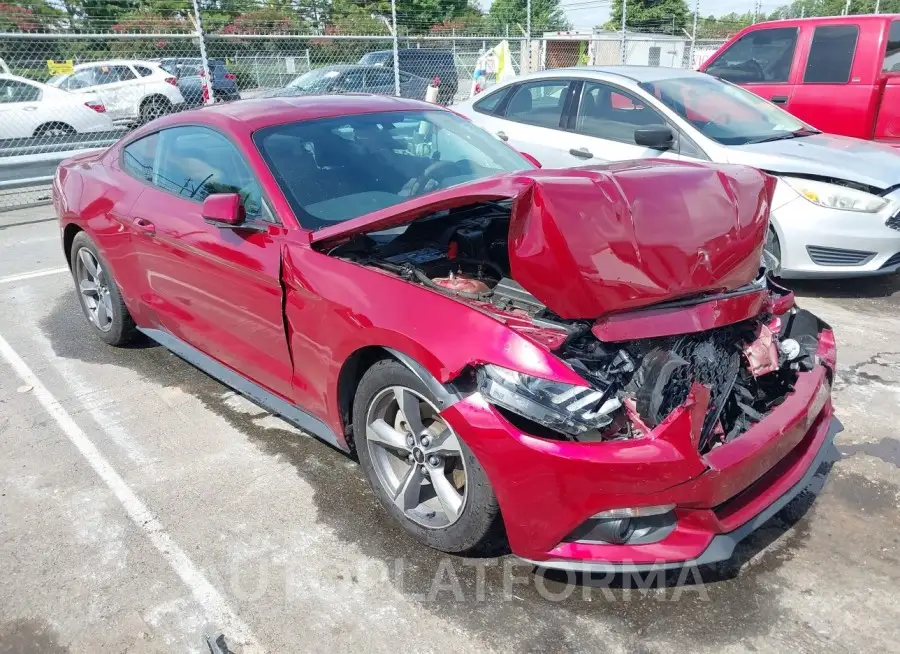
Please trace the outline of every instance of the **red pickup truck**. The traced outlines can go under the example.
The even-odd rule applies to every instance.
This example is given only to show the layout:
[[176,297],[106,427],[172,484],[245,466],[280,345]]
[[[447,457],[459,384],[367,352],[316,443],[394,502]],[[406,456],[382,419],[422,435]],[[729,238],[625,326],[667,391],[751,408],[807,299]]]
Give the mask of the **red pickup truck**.
[[701,67],[703,71],[742,86],[779,106],[822,131],[884,142],[900,148],[900,14],[828,17],[777,21],[757,24],[743,30],[722,47]]

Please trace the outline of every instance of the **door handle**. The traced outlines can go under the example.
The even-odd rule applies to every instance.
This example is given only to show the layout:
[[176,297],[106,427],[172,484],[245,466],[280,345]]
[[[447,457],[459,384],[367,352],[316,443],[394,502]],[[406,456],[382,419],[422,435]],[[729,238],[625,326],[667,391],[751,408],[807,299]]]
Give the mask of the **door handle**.
[[496,131],[496,136],[501,140],[505,142],[509,140],[509,137],[502,131],[498,131],[497,133]]
[[25,111],[34,111],[38,109],[38,107],[36,106],[27,106],[22,108]]
[[154,223],[144,218],[137,218],[134,220],[134,224],[138,229],[138,230],[149,235],[155,234],[156,228]]
[[787,103],[789,99],[787,96],[773,96],[771,100],[772,103],[781,105],[783,104],[787,104]]
[[574,156],[579,158],[588,159],[593,158],[593,154],[586,148],[583,147],[578,149],[573,149],[575,148],[569,150],[570,154]]

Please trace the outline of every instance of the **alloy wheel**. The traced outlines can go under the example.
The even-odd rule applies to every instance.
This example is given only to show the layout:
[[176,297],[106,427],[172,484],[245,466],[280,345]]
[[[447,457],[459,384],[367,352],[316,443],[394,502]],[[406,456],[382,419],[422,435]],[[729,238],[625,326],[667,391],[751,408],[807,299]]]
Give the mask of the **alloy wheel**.
[[78,252],[75,258],[75,277],[83,305],[91,322],[102,331],[106,332],[111,329],[113,320],[113,311],[109,288],[109,280],[105,271],[96,257],[89,249],[82,247]]
[[467,475],[459,440],[452,428],[440,417],[438,409],[430,401],[414,390],[403,386],[392,386],[383,390],[372,400],[367,411],[366,428],[367,447],[379,481],[389,496],[406,517],[422,526],[436,529],[448,527],[457,521],[463,512],[466,499]]

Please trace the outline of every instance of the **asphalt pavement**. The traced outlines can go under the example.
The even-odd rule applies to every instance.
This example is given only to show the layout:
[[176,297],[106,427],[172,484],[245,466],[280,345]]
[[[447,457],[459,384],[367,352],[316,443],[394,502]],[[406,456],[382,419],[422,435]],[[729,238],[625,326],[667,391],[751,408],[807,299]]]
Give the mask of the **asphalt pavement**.
[[413,542],[380,511],[355,461],[280,421],[156,345],[112,349],[93,337],[83,320],[61,252],[50,207],[0,213],[0,653],[210,652],[204,637],[222,635],[231,652],[363,651],[368,652],[745,652],[900,652],[900,305],[900,278],[795,284],[801,303],[834,325],[840,351],[834,401],[845,429],[836,439],[842,457],[821,470],[816,494],[806,492],[740,546],[733,562],[672,579],[601,579],[588,586],[538,575],[512,557],[472,560],[442,555]]

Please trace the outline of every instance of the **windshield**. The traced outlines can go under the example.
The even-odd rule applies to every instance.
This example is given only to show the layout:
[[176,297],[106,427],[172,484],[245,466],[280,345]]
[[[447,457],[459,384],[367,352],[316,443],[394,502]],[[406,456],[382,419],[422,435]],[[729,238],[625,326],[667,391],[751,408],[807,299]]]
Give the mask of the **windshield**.
[[288,88],[295,88],[307,91],[322,91],[326,90],[331,82],[340,75],[340,71],[320,68],[308,72],[296,78],[288,84]]
[[668,107],[690,123],[704,135],[724,145],[741,145],[749,143],[789,138],[817,132],[803,122],[752,93],[741,88],[709,76],[698,76],[641,83],[641,87],[656,97]]
[[412,197],[499,174],[534,168],[525,158],[468,121],[452,113],[438,110],[376,113],[306,121],[268,127],[255,133],[254,140],[303,227],[317,229],[398,204]]

